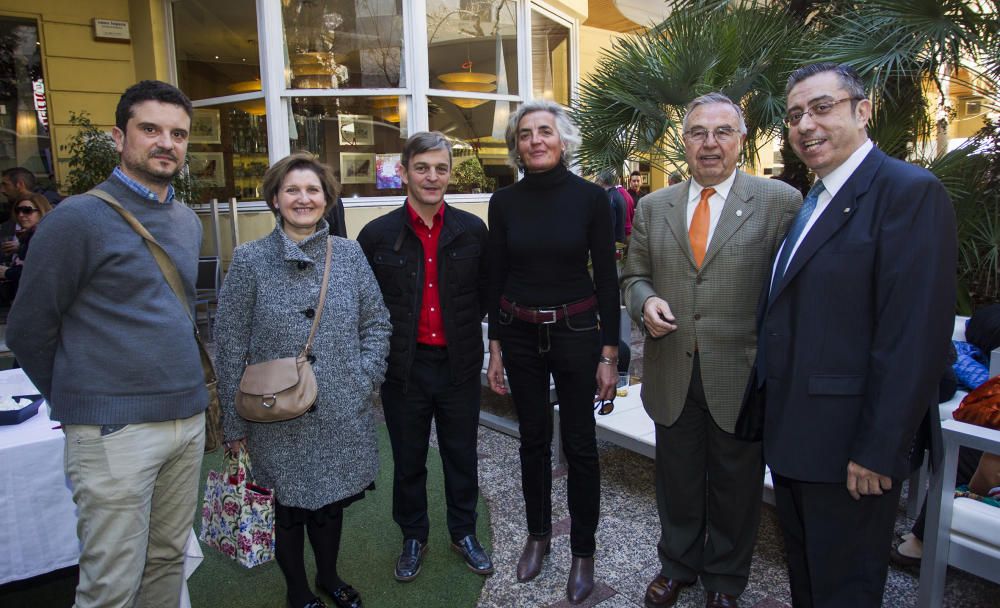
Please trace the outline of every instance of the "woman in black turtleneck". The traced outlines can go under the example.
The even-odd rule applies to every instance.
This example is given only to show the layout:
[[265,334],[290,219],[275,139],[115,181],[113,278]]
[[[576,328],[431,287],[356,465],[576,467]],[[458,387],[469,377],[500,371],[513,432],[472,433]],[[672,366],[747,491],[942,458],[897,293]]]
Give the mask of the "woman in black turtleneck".
[[[551,531],[551,449],[553,414],[548,397],[550,373],[554,380],[560,406],[560,430],[568,467],[568,499],[571,521],[572,564],[566,592],[571,604],[583,601],[593,589],[595,537],[599,514],[600,482],[593,409],[594,398],[611,399],[615,393],[619,334],[619,297],[609,202],[604,190],[567,171],[568,158],[581,139],[562,106],[545,100],[523,104],[507,125],[506,138],[511,162],[524,171],[524,179],[493,194],[489,205],[491,311],[489,321],[490,357],[488,376],[492,390],[503,395],[505,367],[519,421],[521,470],[529,536],[516,570],[519,582],[535,579],[549,550]],[[593,279],[588,271],[588,261],[592,261]],[[598,330],[598,316],[604,331]]]

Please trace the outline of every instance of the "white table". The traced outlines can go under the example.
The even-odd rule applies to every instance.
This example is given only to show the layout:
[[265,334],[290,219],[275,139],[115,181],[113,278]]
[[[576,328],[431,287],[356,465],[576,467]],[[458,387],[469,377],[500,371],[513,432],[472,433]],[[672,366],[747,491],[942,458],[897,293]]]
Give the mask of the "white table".
[[[0,426],[0,584],[28,578],[77,564],[80,552],[76,531],[77,515],[69,483],[64,474],[64,435],[48,417],[47,405],[43,403],[36,415],[18,425]],[[0,371],[0,395],[35,394],[37,390],[20,369]],[[185,551],[184,577],[189,577],[204,558],[196,537],[192,530]],[[180,607],[188,608],[190,603],[185,582]]]
[[[57,425],[48,418],[44,402],[36,415],[18,425],[0,426],[0,584],[31,577],[76,564],[79,558],[79,545],[76,533],[76,511],[63,466],[63,432],[52,428]],[[37,392],[20,369],[0,372],[0,394],[32,394]]]

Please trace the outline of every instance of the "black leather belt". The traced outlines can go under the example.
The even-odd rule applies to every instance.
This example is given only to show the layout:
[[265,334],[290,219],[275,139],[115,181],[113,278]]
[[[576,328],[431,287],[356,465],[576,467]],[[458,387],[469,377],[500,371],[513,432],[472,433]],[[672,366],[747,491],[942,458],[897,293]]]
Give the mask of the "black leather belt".
[[537,308],[518,305],[510,301],[503,295],[500,300],[500,308],[522,321],[534,324],[553,324],[567,317],[589,311],[597,306],[597,299],[595,294],[587,298],[579,301],[554,307],[543,307]]
[[447,350],[447,346],[441,345],[431,345],[418,342],[416,346],[417,350],[432,351],[443,351]]

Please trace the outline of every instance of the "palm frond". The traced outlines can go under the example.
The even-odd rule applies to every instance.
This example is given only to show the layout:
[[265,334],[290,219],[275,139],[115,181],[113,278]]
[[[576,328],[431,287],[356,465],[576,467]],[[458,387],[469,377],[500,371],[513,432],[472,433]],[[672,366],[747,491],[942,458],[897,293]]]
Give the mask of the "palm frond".
[[583,167],[620,166],[626,159],[648,158],[656,167],[671,168],[684,164],[683,145],[680,134],[685,104],[703,93],[722,91],[743,107],[748,130],[744,156],[755,160],[759,147],[777,132],[784,110],[783,83],[793,66],[787,51],[801,41],[804,26],[790,19],[782,7],[755,2],[731,3],[710,1],[688,10],[675,10],[664,22],[646,32],[622,38],[600,57],[593,73],[581,83],[579,99],[573,111],[585,139],[578,155]]

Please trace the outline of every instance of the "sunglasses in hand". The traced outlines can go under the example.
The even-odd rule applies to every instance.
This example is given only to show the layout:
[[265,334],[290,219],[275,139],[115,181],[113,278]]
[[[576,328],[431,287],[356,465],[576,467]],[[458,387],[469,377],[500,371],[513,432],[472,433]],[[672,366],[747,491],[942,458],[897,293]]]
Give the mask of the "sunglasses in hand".
[[606,415],[611,414],[614,410],[614,398],[608,400],[603,400],[595,397],[594,406],[594,410],[600,415]]

